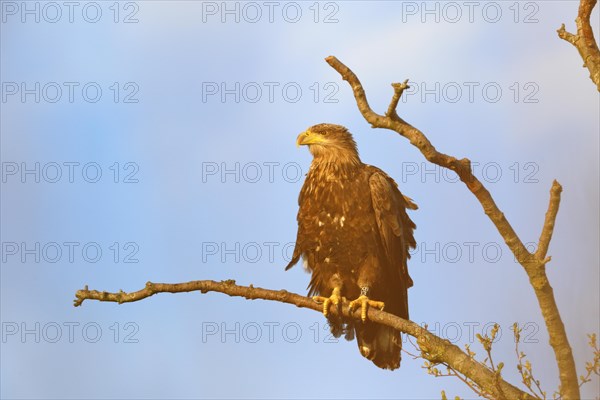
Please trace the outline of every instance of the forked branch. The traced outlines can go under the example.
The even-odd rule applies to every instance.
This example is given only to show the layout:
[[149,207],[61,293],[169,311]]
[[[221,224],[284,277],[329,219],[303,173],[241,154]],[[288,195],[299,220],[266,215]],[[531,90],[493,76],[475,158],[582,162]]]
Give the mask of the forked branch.
[[536,295],[550,338],[550,343],[554,351],[559,371],[561,389],[564,399],[579,399],[579,388],[573,355],[553,293],[545,271],[546,264],[551,259],[546,256],[560,202],[561,185],[555,181],[552,186],[549,206],[540,238],[539,250],[534,254],[529,252],[488,191],[472,172],[470,160],[465,158],[459,159],[437,151],[436,149],[422,132],[399,117],[396,111],[389,109],[397,106],[403,85],[395,84],[393,97],[385,115],[379,115],[370,108],[362,85],[355,73],[334,56],[326,57],[327,63],[339,73],[351,86],[359,110],[367,122],[374,128],[383,128],[392,130],[409,140],[411,144],[418,148],[427,160],[442,167],[455,171],[461,180],[478,200],[485,213],[495,226],[516,259],[524,267]]
[[581,0],[577,18],[576,17],[577,34],[573,34],[566,31],[564,22],[557,32],[559,37],[575,46],[584,62],[583,66],[589,70],[590,74],[590,79],[596,84],[598,92],[600,89],[600,51],[596,42],[590,21],[592,12],[598,0]]

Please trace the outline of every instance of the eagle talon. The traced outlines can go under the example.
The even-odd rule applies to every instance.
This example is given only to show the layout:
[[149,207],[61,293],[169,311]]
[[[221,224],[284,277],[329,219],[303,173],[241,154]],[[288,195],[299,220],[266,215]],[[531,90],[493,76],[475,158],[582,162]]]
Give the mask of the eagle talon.
[[323,303],[323,314],[326,318],[329,313],[329,308],[332,303],[339,311],[340,306],[343,301],[343,297],[341,296],[341,292],[340,288],[334,288],[330,297],[317,296],[313,296],[313,300],[318,303]]
[[360,306],[361,308],[361,318],[362,322],[366,322],[367,318],[367,312],[369,307],[374,307],[383,310],[385,305],[385,302],[376,301],[369,299],[366,295],[362,294],[356,299],[350,302],[349,307],[349,311],[352,312]]

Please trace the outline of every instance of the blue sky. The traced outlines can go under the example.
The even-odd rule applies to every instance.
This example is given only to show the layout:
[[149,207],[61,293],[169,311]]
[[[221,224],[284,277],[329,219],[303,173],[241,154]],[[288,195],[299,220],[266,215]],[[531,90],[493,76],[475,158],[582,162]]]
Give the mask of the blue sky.
[[[452,340],[483,352],[471,334],[483,332],[497,321],[502,329],[495,358],[504,362],[507,379],[518,384],[510,325],[525,324],[528,341],[523,347],[548,393],[557,387],[557,373],[536,300],[524,274],[471,194],[450,174],[425,163],[420,153],[396,133],[371,129],[358,112],[350,88],[322,59],[334,54],[361,78],[372,108],[383,113],[392,94],[390,83],[409,78],[414,86],[397,108],[400,115],[426,133],[438,150],[474,161],[475,170],[524,242],[537,242],[553,178],[565,187],[547,268],[580,371],[589,356],[586,333],[599,331],[599,98],[575,49],[554,33],[563,21],[573,31],[576,1],[444,3],[434,2],[201,2],[191,1],[83,2],[70,8],[62,3],[2,1],[1,62],[2,260],[0,306],[2,326],[0,395],[4,398],[439,398],[441,390],[470,399],[473,394],[456,379],[428,377],[419,361],[405,354],[400,371],[381,371],[360,356],[354,342],[331,341],[322,315],[280,304],[229,298],[219,294],[165,294],[127,305],[88,302],[78,309],[71,306],[75,291],[83,287],[109,291],[141,289],[146,281],[175,282],[202,279],[234,279],[239,283],[305,293],[309,278],[299,267],[284,273],[296,232],[297,196],[311,159],[307,149],[294,147],[297,133],[321,121],[343,124],[354,133],[363,161],[385,169],[421,207],[413,214],[418,246],[408,267],[416,285],[408,291],[411,317]],[[588,399],[600,391],[596,380],[581,392]]]

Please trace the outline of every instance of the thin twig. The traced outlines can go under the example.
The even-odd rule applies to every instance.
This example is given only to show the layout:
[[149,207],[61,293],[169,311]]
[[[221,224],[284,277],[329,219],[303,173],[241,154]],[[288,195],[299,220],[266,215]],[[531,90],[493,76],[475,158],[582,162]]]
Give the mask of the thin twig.
[[[545,391],[541,387],[540,381],[535,379],[532,368],[530,362],[526,360],[526,364],[523,364],[523,359],[527,356],[519,349],[520,339],[520,334],[523,328],[519,328],[517,323],[515,322],[512,327],[514,335],[515,341],[515,350],[517,357],[518,364],[517,369],[521,376],[523,383],[532,394],[532,395],[541,400],[546,400],[547,396]],[[539,394],[535,392],[534,388],[532,388],[531,381],[535,384]]]
[[[547,251],[553,234],[555,222],[559,207],[561,198],[562,186],[554,179],[550,192],[550,198],[547,212],[546,212],[544,224],[540,236],[538,246],[536,253],[536,258],[546,260]],[[546,262],[550,261],[549,258]]]
[[392,83],[392,87],[394,88],[394,94],[391,101],[385,116],[392,117],[395,113],[397,118],[396,109],[397,105],[405,89],[411,88],[408,84],[408,78],[402,83]]

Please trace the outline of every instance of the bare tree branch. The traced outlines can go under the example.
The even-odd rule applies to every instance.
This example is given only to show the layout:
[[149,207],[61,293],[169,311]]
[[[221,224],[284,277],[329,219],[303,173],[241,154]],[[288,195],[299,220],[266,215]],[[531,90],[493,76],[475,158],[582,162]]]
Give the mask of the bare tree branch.
[[[457,158],[438,152],[424,134],[398,116],[396,108],[403,91],[408,87],[407,81],[393,84],[394,94],[385,116],[377,114],[369,107],[363,87],[355,74],[335,57],[329,57],[325,60],[351,85],[359,110],[372,127],[390,129],[409,139],[411,143],[419,149],[428,161],[455,171],[461,180],[479,201],[483,209],[526,272],[535,291],[548,331],[551,345],[554,350],[559,370],[562,399],[579,399],[579,388],[573,356],[553,293],[545,272],[546,263],[551,259],[546,255],[552,235],[560,201],[561,186],[555,181],[552,186],[550,200],[537,252],[533,254],[528,251],[485,187],[472,173],[470,160]],[[435,364],[442,363],[471,381],[485,393],[496,399],[529,399],[534,398],[500,378],[500,368],[496,371],[479,362],[448,341],[436,336],[414,323],[375,309],[369,309],[368,317],[372,321],[389,326],[416,338],[423,358]],[[122,303],[138,301],[159,293],[175,293],[197,291],[204,293],[211,291],[253,299],[262,299],[282,302],[319,311],[323,308],[312,299],[282,290],[278,291],[236,285],[234,281],[193,281],[185,283],[169,284],[148,282],[145,288],[133,293],[111,293],[85,289],[77,291],[74,306],[80,306],[86,299]],[[346,302],[340,311],[345,317],[360,318],[360,311],[350,312]]]
[[395,114],[397,118],[396,108],[403,92],[410,87],[408,84],[408,78],[402,83],[392,83],[392,87],[394,88],[394,95],[391,101],[385,116],[391,117]]
[[[558,365],[561,388],[564,399],[579,399],[579,390],[576,369],[572,352],[560,314],[549,282],[545,270],[545,266],[549,259],[545,257],[552,233],[560,199],[561,186],[555,181],[552,188],[550,203],[540,240],[541,251],[534,254],[529,252],[493,199],[490,193],[472,173],[470,159],[459,159],[437,151],[422,132],[399,117],[396,112],[390,112],[389,107],[385,116],[377,114],[370,108],[363,88],[357,76],[345,65],[334,56],[326,57],[327,63],[339,73],[350,85],[360,112],[373,128],[383,128],[393,130],[409,140],[411,144],[418,148],[428,161],[456,172],[461,180],[479,201],[485,213],[493,223],[516,258],[526,271],[539,303]],[[401,89],[401,85],[394,85],[394,94],[390,107],[397,104],[398,93]]]
[[591,14],[598,0],[581,0],[578,13],[578,17],[576,18],[577,34],[573,34],[566,31],[564,22],[557,31],[559,37],[575,46],[584,62],[583,66],[589,70],[590,74],[590,79],[596,84],[598,92],[600,89],[600,51],[596,42],[590,22]]
[[[503,380],[498,380],[497,374],[465,353],[456,345],[433,334],[412,321],[405,320],[394,315],[369,307],[368,314],[369,320],[391,327],[416,338],[418,346],[423,358],[434,363],[443,363],[477,383],[477,385],[493,395],[497,399],[533,399],[533,397]],[[291,304],[321,312],[322,306],[310,298],[283,290],[276,291],[257,287],[236,285],[235,281],[231,280],[219,282],[208,280],[172,284],[147,282],[145,288],[128,294],[122,291],[111,293],[103,291],[90,290],[86,287],[76,292],[75,306],[79,306],[86,300],[95,300],[109,302],[125,303],[139,301],[158,293],[176,293],[198,291],[202,293],[213,292],[218,292],[232,296],[243,297],[250,300],[259,299],[275,301]],[[361,310],[349,311],[348,302],[344,301],[340,310],[345,317],[360,320],[361,316]],[[338,309],[332,306],[331,313],[338,313]]]
[[546,213],[544,224],[541,232],[537,250],[536,253],[536,258],[543,259],[547,262],[551,260],[546,258],[549,244],[553,234],[554,226],[559,207],[562,189],[562,186],[554,179],[550,192],[550,199],[548,209]]
[[[496,205],[490,193],[472,173],[470,160],[464,158],[459,160],[454,157],[438,152],[422,132],[398,117],[384,116],[375,113],[370,107],[366,98],[364,90],[357,76],[335,57],[331,56],[325,59],[352,87],[359,110],[366,120],[375,128],[383,128],[392,130],[407,138],[413,145],[419,149],[428,161],[454,171],[481,203],[485,212],[500,232],[510,249],[521,263],[530,263],[535,261],[503,214]],[[395,91],[399,90],[394,86]]]

